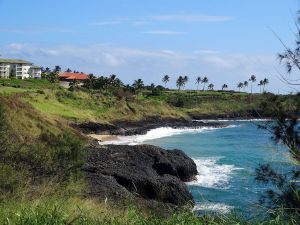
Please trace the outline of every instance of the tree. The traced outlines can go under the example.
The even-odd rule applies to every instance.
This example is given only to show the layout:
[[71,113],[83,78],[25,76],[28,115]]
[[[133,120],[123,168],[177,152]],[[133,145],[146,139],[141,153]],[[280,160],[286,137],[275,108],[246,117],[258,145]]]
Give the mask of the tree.
[[95,89],[99,89],[99,90],[103,89],[107,92],[108,91],[109,83],[109,81],[110,83],[109,78],[102,76],[98,77],[98,78],[94,80],[93,84],[93,88]]
[[204,91],[206,83],[210,82],[209,81],[207,77],[204,77],[201,82],[201,83],[205,84],[203,86],[203,91]]
[[56,65],[54,69],[53,68],[53,72],[55,72],[60,73],[61,71],[61,67],[57,65]]
[[50,82],[53,83],[57,83],[59,80],[59,72],[57,71],[54,71],[50,72],[50,73],[46,75],[46,79]]
[[132,86],[134,89],[136,93],[138,93],[143,89],[144,85],[144,83],[142,79],[137,79],[139,80],[135,80],[133,84],[132,85]]
[[69,83],[69,90],[72,91],[73,91],[79,87],[79,81],[75,79],[73,80],[71,80],[73,81]]
[[108,85],[111,87],[119,87],[123,86],[123,84],[119,78],[117,78],[117,75],[113,74],[108,78]]
[[237,86],[239,89],[239,93],[240,91],[240,89],[244,87],[242,86],[244,86],[242,82],[239,82]]
[[212,83],[208,85],[208,90],[213,90],[214,88],[214,83],[213,85]]
[[227,84],[223,84],[222,87],[222,92],[223,90],[228,88],[228,85]]
[[199,90],[199,84],[200,84],[202,80],[201,77],[197,76],[199,77],[196,78],[197,90]]
[[69,73],[73,71],[69,68],[64,72],[68,72]]
[[259,84],[258,85],[260,88],[260,94],[262,91],[262,89],[261,89],[264,84],[263,80],[260,80]]
[[185,86],[189,79],[188,76],[184,76],[183,79],[184,85],[183,83],[183,88],[185,88]]
[[170,80],[170,79],[169,75],[165,75],[162,79],[162,81],[165,85],[165,89],[167,84]]
[[269,85],[269,80],[266,78],[264,78],[263,83],[263,92],[265,92],[265,87],[268,83]]
[[[261,125],[260,128],[267,130],[272,134],[272,139],[276,144],[280,143],[285,145],[291,158],[294,163],[294,167],[284,172],[281,170],[277,170],[268,164],[259,166],[256,171],[256,180],[274,186],[269,188],[262,197],[261,202],[269,208],[268,212],[271,212],[275,217],[279,213],[284,214],[284,217],[288,217],[292,218],[294,224],[300,224],[300,143],[300,120],[291,113],[291,109],[287,109],[286,102],[282,101],[282,99],[274,95],[270,95],[270,96],[263,105],[265,111],[265,108],[270,109],[270,113],[274,116],[274,120]],[[296,22],[297,31],[296,38],[296,46],[294,50],[289,48],[279,39],[285,48],[285,52],[278,55],[280,62],[285,61],[286,67],[286,74],[280,74],[282,81],[289,85],[300,85],[299,79],[293,79],[288,75],[295,69],[298,75],[300,71],[300,32],[299,28],[300,20],[300,10],[298,13],[298,19]],[[290,98],[291,104],[294,112],[300,112],[300,103],[299,98]],[[262,86],[268,84],[268,79],[265,79],[258,83]]]
[[[288,110],[284,110],[284,105],[278,97],[279,96],[270,96],[272,97],[266,100],[266,107],[272,102],[272,106],[269,106],[274,114],[276,114],[275,120],[271,121],[259,126],[261,128],[269,131],[272,135],[272,140],[277,144],[283,144],[288,147],[288,152],[296,166],[289,171],[284,173],[282,170],[275,170],[271,165],[267,164],[260,165],[256,170],[256,180],[259,182],[271,184],[275,188],[271,188],[265,192],[265,194],[261,196],[260,203],[266,205],[270,210],[268,210],[276,216],[277,210],[282,211],[298,220],[295,224],[299,224],[300,220],[300,143],[300,122],[296,117],[291,116]],[[299,112],[300,105],[296,104]]]
[[47,78],[47,74],[48,76],[51,71],[49,67],[44,68],[46,69],[42,68],[41,75],[42,78]]
[[95,87],[96,78],[93,74],[89,74],[88,77],[89,78],[85,80],[83,86],[86,88],[90,89],[94,89]]
[[244,87],[244,91],[247,86],[248,88],[248,81],[244,81],[243,85]]
[[252,93],[252,89],[253,83],[257,82],[256,81],[256,76],[255,75],[251,75],[250,79],[249,80],[251,83],[251,95]]
[[179,76],[176,82],[176,86],[178,87],[178,90],[181,90],[181,86],[182,88],[184,84],[184,78],[181,76]]
[[155,84],[153,83],[150,84],[150,88],[152,91],[155,87]]

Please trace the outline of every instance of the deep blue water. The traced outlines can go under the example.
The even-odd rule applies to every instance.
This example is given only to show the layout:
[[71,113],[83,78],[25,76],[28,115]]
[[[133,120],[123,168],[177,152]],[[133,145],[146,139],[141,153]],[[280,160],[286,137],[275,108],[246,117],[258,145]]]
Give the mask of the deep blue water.
[[[259,164],[270,163],[279,170],[283,170],[290,165],[286,149],[282,146],[275,145],[270,139],[270,135],[267,131],[256,128],[259,122],[241,121],[243,122],[224,122],[230,126],[228,128],[186,132],[178,133],[176,135],[143,141],[143,143],[152,144],[168,149],[181,149],[196,162],[199,175],[196,181],[188,184],[190,190],[196,202],[196,209],[203,211],[226,212],[233,211],[240,211],[244,213],[251,213],[256,212],[259,208],[257,203],[261,195],[268,188],[264,185],[258,184],[255,180],[255,169]],[[155,135],[159,136],[160,129]]]

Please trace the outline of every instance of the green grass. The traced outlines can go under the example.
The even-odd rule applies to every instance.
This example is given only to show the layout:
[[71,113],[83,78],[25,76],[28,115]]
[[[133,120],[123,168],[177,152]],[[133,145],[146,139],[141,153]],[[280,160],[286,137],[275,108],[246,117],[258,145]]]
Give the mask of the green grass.
[[56,85],[51,84],[48,80],[42,79],[23,79],[25,80],[17,79],[1,79],[0,77],[0,86],[6,86],[23,88],[28,89],[53,89]]
[[74,121],[78,122],[85,121],[95,121],[107,123],[119,120],[138,120],[148,116],[182,117],[184,115],[178,110],[174,109],[163,101],[154,98],[148,99],[147,98],[128,101],[124,99],[117,99],[116,97],[107,95],[95,96],[81,91],[73,92],[66,90],[61,90],[44,90],[44,94],[36,93],[29,93],[25,96],[23,98],[35,108],[44,114],[54,117],[63,118],[69,121]]
[[35,92],[39,90],[43,90],[47,89],[52,90],[58,88],[58,86],[52,84],[48,81],[43,79],[27,79],[23,80],[19,79],[0,79],[0,94],[9,94],[27,92]]
[[186,117],[189,115],[216,115],[239,114],[258,108],[263,96],[258,94],[252,95],[241,92],[237,93],[224,91],[179,91],[175,90],[163,91],[157,96],[152,96],[150,91],[146,90],[135,99],[117,98],[111,94],[103,93],[91,93],[80,91],[71,92],[48,82],[47,80],[12,80],[0,80],[0,93],[7,95],[17,93],[23,93],[23,98],[35,108],[49,118],[62,119],[73,122],[92,121],[104,123],[114,122],[120,120],[140,120],[146,117],[154,116],[163,117]]
[[12,87],[0,86],[0,94],[10,94],[17,93],[28,92],[28,89],[22,88]]
[[137,207],[128,203],[127,206],[120,208],[116,206],[111,207],[109,203],[100,202],[94,199],[85,199],[77,197],[72,197],[64,195],[58,196],[42,196],[38,199],[15,201],[8,200],[0,203],[0,224],[9,225],[64,225],[68,224],[79,225],[178,225],[176,224],[185,225],[281,225],[285,224],[296,225],[298,221],[291,217],[286,217],[280,214],[273,218],[257,220],[247,220],[233,214],[227,215],[206,215],[198,216],[192,212],[190,207],[169,211],[168,215],[163,215],[147,213]]

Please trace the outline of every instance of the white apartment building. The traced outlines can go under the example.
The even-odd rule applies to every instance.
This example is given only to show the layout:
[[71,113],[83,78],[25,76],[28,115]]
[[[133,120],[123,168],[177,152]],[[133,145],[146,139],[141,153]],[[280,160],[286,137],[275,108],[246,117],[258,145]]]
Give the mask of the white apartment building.
[[18,79],[22,79],[31,78],[40,79],[41,77],[41,67],[33,65],[33,63],[26,61],[18,59],[0,59],[0,78],[4,78],[15,77]]

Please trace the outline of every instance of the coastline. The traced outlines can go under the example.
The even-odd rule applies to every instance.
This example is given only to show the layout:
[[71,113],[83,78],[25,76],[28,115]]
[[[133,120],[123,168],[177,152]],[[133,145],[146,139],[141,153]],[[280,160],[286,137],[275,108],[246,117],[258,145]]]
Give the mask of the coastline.
[[145,134],[149,131],[157,128],[166,127],[175,128],[173,129],[182,128],[194,128],[211,127],[215,128],[224,127],[223,123],[215,122],[206,122],[193,120],[192,118],[169,118],[153,117],[149,117],[139,121],[116,121],[110,124],[97,123],[93,122],[88,122],[77,124],[72,124],[73,127],[80,130],[83,134],[88,135],[105,135],[97,137],[101,138],[117,136],[126,136],[141,135]]
[[150,117],[137,121],[116,121],[112,123],[108,124],[99,123],[93,122],[88,122],[77,124],[72,124],[73,127],[81,131],[85,135],[93,139],[101,142],[114,141],[118,141],[119,137],[128,136],[144,135],[148,132],[155,129],[162,128],[185,129],[215,128],[221,128],[227,126],[222,122],[231,121],[253,121],[268,120],[272,118],[268,117],[241,116],[235,116],[232,115],[214,115],[210,116],[194,116],[190,118],[172,118]]
[[[190,130],[226,128],[228,126],[219,121],[221,119],[216,117],[214,122],[209,121],[207,122],[192,120],[180,119],[170,119],[164,120],[160,118],[145,119],[147,120],[131,122],[125,121],[114,123],[119,125],[87,123],[83,126],[85,135],[94,140],[89,150],[89,160],[84,170],[87,176],[90,186],[89,195],[98,198],[102,200],[106,198],[99,190],[106,193],[110,201],[117,201],[126,199],[127,197],[134,198],[143,205],[147,205],[151,207],[156,204],[160,204],[162,208],[180,206],[189,203],[195,204],[194,200],[188,189],[186,182],[193,182],[199,173],[194,160],[181,151],[176,149],[172,150],[166,150],[154,145],[145,145],[141,139],[133,143],[129,136],[139,137],[149,135],[149,133],[158,134],[159,128],[166,129],[164,132],[174,132],[175,129],[181,132],[186,132],[185,129]],[[173,193],[170,197],[159,192],[161,188]],[[253,118],[237,117],[229,120],[252,120]],[[186,168],[182,178],[182,172],[180,168]],[[129,139],[131,140],[122,143],[123,139]],[[93,128],[94,133],[87,133]],[[173,185],[179,188],[174,190]],[[164,156],[168,155],[167,160]],[[146,193],[152,193],[150,196]],[[114,192],[117,188],[118,192]]]

